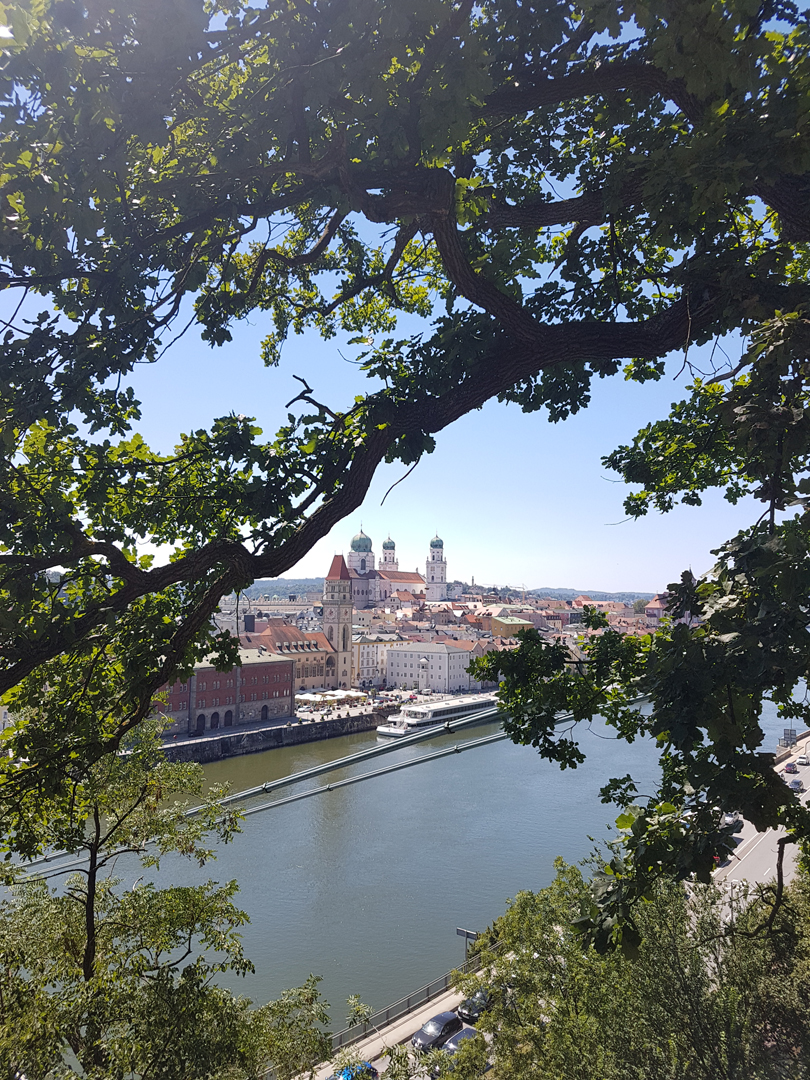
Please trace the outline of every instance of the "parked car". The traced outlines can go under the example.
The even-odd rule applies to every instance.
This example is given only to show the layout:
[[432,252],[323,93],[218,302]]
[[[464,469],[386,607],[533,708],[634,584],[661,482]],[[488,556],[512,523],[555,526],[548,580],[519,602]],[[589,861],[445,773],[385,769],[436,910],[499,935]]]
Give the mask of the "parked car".
[[447,1011],[436,1015],[426,1022],[410,1039],[415,1051],[422,1052],[442,1047],[450,1037],[462,1029],[463,1025],[462,1021],[455,1013]]
[[795,778],[790,781],[789,785],[792,791],[797,792],[801,792],[805,789],[802,780],[799,778]]
[[810,765],[810,756],[803,754],[797,758],[797,765],[804,766]]
[[365,1061],[354,1065],[345,1067],[329,1078],[329,1080],[378,1080],[379,1073],[369,1062]]
[[[454,1056],[460,1045],[464,1040],[472,1038],[479,1033],[474,1027],[464,1027],[448,1040],[443,1047],[444,1052],[450,1057]],[[441,1069],[437,1064],[431,1072],[431,1077],[436,1078],[440,1075]]]
[[448,1055],[452,1055],[456,1053],[461,1043],[465,1040],[475,1037],[478,1033],[477,1028],[470,1026],[465,1026],[445,1043],[444,1050]]
[[489,1005],[491,995],[488,990],[481,988],[474,993],[471,997],[461,1002],[456,1011],[458,1016],[468,1024],[474,1024]]

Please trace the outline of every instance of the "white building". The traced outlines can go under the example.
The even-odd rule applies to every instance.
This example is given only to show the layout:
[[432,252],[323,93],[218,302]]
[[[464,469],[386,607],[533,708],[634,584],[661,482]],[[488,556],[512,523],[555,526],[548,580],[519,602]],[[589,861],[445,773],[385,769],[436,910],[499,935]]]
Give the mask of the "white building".
[[375,569],[375,556],[372,549],[372,541],[360,528],[360,532],[351,539],[350,550],[345,560],[348,568],[360,574],[365,574]]
[[476,690],[481,688],[481,684],[470,676],[466,670],[472,659],[482,655],[485,650],[481,642],[465,641],[448,642],[416,642],[410,641],[389,644],[387,653],[386,684],[389,688],[429,690],[442,693],[461,690]]
[[398,571],[399,569],[395,543],[390,536],[382,543],[383,553],[382,560],[380,564],[380,569],[390,571]]
[[436,535],[430,542],[429,552],[426,564],[425,578],[426,586],[426,601],[441,601],[447,599],[447,564],[444,552],[443,541]]
[[363,689],[371,687],[379,688],[386,684],[387,674],[387,655],[390,644],[402,642],[400,636],[395,633],[364,633],[355,635],[352,642],[353,655],[352,668],[353,672],[352,685]]

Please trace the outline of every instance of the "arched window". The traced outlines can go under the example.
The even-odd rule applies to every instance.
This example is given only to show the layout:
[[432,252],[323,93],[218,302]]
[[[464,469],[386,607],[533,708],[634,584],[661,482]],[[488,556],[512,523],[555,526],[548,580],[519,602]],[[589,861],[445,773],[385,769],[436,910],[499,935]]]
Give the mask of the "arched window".
[[225,713],[224,718],[224,727],[229,727],[233,725],[233,715],[232,710],[228,709]]
[[211,730],[218,729],[219,725],[219,721],[220,717],[218,712],[214,712],[211,716],[210,725]]
[[263,704],[261,711],[261,720],[268,720],[268,706]]
[[327,635],[330,642],[334,641],[333,640],[333,627],[330,625],[327,630]]
[[342,644],[343,651],[348,651],[348,627],[344,626],[343,629],[342,634],[343,646]]

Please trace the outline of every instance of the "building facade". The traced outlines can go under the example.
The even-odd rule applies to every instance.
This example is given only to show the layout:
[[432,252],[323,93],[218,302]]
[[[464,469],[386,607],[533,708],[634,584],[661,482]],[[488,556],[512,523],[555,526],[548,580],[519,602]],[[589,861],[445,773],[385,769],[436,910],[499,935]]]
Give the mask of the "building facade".
[[442,601],[447,599],[447,566],[443,542],[437,535],[430,542],[425,572],[426,592],[426,598],[428,602],[435,601]]
[[207,661],[198,663],[188,681],[167,684],[160,689],[167,701],[156,703],[156,711],[164,713],[171,722],[166,732],[168,736],[202,734],[206,731],[234,727],[256,721],[291,717],[294,711],[293,662],[288,658],[271,654],[260,648],[253,649],[239,648],[240,665],[224,672],[218,671]]
[[398,571],[399,567],[398,561],[396,555],[396,548],[395,543],[390,536],[382,543],[383,554],[379,569],[383,570]]
[[256,646],[262,647],[269,653],[291,659],[294,665],[293,672],[294,686],[297,691],[337,688],[336,661],[335,651],[323,632],[306,632],[279,620],[273,620],[261,634],[245,635],[242,640]]
[[336,689],[350,689],[352,674],[352,578],[343,556],[335,555],[324,585],[323,608],[323,632],[328,643],[334,650],[336,681]]
[[363,689],[384,687],[387,682],[387,659],[390,644],[402,641],[398,633],[364,633],[355,634],[352,645],[353,654],[352,663],[352,685]]
[[486,650],[481,642],[460,641],[446,642],[409,642],[393,643],[388,646],[386,670],[386,683],[389,688],[428,690],[441,693],[481,689],[481,683],[474,679],[466,670],[473,658],[483,655]]
[[372,541],[360,528],[360,532],[351,539],[350,550],[345,560],[348,569],[362,575],[375,570],[375,556],[372,549]]

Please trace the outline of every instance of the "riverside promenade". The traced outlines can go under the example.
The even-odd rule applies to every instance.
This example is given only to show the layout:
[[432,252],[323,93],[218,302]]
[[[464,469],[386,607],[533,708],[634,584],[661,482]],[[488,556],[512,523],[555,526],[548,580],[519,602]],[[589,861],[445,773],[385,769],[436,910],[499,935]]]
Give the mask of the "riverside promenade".
[[243,755],[373,730],[398,708],[394,705],[387,707],[366,706],[348,711],[348,715],[302,720],[293,716],[243,723],[231,728],[208,731],[201,735],[171,737],[164,740],[164,750],[168,759],[172,761],[208,763]]

